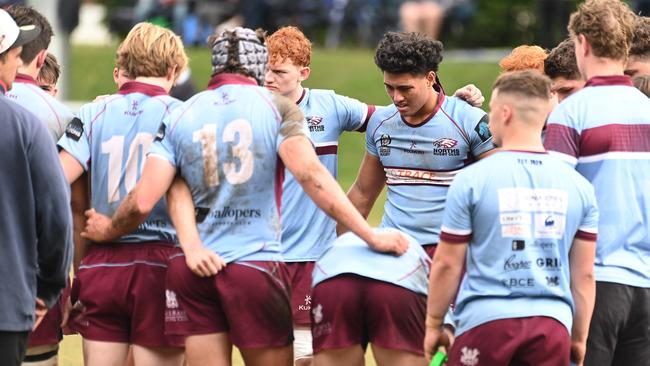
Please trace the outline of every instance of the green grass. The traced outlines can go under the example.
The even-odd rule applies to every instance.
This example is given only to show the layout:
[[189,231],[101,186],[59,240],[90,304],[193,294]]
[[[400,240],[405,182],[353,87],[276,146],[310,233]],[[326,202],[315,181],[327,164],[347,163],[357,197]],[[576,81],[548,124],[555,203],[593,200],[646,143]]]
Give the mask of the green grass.
[[[384,105],[391,103],[382,85],[382,75],[373,62],[373,52],[369,50],[359,50],[346,49],[337,51],[315,50],[312,60],[312,73],[310,79],[304,84],[308,87],[335,90],[339,94],[349,96],[371,104]],[[111,75],[114,63],[115,47],[74,47],[72,51],[72,64],[65,72],[71,72],[71,81],[70,100],[90,101],[97,95],[116,92]],[[479,87],[488,101],[491,85],[498,72],[498,65],[490,63],[476,63],[443,61],[439,71],[439,77],[448,94],[469,83],[473,83]],[[355,179],[365,148],[364,134],[359,133],[345,133],[340,142],[339,181],[344,190],[348,189]],[[206,85],[210,74],[210,56],[206,49],[188,49],[194,82],[201,88]],[[80,338],[75,336],[67,337],[62,344],[60,366],[82,366]],[[368,220],[373,226],[380,222],[385,194],[381,195]],[[240,357],[236,354],[234,365],[242,365]],[[371,360],[368,365],[375,365]]]

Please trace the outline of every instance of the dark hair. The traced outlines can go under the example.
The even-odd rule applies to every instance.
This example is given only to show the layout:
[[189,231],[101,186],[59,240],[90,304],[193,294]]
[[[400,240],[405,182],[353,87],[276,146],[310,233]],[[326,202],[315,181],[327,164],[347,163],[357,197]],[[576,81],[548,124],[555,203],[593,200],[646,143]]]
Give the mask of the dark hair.
[[420,75],[425,74],[431,71],[438,72],[438,67],[442,60],[443,45],[440,41],[434,40],[421,33],[388,32],[384,35],[377,48],[374,59],[375,63],[382,71],[392,73],[410,73],[416,75]]
[[500,75],[495,82],[493,86],[493,90],[499,89],[499,94],[505,93],[512,94],[524,97],[548,100],[550,98],[551,88],[551,82],[548,77],[534,70],[525,70],[521,71],[507,72]]
[[642,16],[637,16],[634,32],[632,44],[629,53],[630,56],[650,57],[650,18]]
[[35,25],[40,27],[41,31],[37,38],[30,42],[23,45],[21,56],[23,63],[27,64],[31,63],[39,52],[47,49],[50,43],[53,32],[50,24],[46,18],[32,7],[16,5],[7,9],[8,12],[19,26],[30,25]]
[[552,49],[544,63],[544,73],[551,78],[563,77],[568,80],[575,80],[580,79],[580,73],[577,66],[577,62],[575,56],[575,47],[574,42],[570,39],[566,39],[559,44],[559,45]]

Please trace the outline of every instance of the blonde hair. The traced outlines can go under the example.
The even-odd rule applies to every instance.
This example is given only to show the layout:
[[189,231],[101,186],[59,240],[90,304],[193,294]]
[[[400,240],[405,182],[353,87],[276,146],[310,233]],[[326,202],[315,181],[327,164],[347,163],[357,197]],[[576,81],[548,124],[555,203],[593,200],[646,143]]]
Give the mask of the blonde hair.
[[267,45],[269,52],[269,56],[271,64],[280,63],[290,59],[295,66],[304,67],[309,66],[311,61],[312,46],[310,41],[297,27],[291,26],[284,26],[267,38]]
[[171,31],[162,27],[144,22],[135,25],[124,40],[119,46],[116,53],[116,67],[123,70],[130,78],[143,77],[165,77],[170,69],[175,69],[174,81],[187,66],[188,60],[181,39]]
[[572,36],[584,35],[596,57],[602,57],[617,60],[627,60],[633,37],[636,17],[627,4],[619,0],[588,0],[579,6],[577,11],[572,14],[567,28]]
[[55,86],[60,76],[61,68],[56,58],[52,53],[48,53],[36,79],[38,85]]
[[545,50],[538,46],[530,45],[523,45],[517,47],[507,56],[502,59],[499,64],[501,68],[502,72],[521,71],[530,69],[540,71],[542,74],[544,71],[544,62],[546,59],[548,54]]

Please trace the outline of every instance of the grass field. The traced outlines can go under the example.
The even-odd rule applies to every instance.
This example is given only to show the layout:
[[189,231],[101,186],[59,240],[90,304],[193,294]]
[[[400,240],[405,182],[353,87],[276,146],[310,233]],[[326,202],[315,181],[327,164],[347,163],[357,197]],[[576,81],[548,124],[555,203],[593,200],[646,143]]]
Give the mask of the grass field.
[[[304,84],[308,87],[335,90],[338,94],[350,96],[370,104],[385,105],[390,103],[382,85],[382,75],[373,62],[371,50],[339,50],[335,51],[315,50],[312,60],[312,77]],[[112,93],[116,90],[112,78],[112,72],[114,61],[115,47],[77,47],[72,50],[71,65],[64,71],[71,74],[71,87],[70,100],[91,101],[96,95]],[[498,65],[491,63],[478,63],[443,61],[439,71],[439,76],[448,95],[467,83],[473,83],[479,87],[488,101],[491,85],[498,72]],[[355,179],[365,148],[364,135],[359,133],[348,133],[343,135],[340,143],[339,182],[346,191]],[[206,49],[188,49],[193,78],[199,88],[206,86],[210,73],[210,55]],[[60,361],[61,366],[82,366],[80,339],[77,335],[65,338],[62,346]],[[369,219],[371,224],[376,225],[380,222],[385,195],[381,195]],[[240,357],[234,354],[234,365],[242,365]],[[375,365],[371,360],[368,365]]]

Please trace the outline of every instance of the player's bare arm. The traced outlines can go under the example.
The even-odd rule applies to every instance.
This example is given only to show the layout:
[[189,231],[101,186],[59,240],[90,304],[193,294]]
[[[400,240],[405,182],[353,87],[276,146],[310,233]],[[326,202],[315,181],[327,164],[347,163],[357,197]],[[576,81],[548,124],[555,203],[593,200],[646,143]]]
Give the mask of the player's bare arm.
[[80,179],[78,179],[71,184],[71,204],[73,223],[73,237],[74,245],[73,270],[75,274],[79,267],[81,260],[85,254],[87,247],[87,240],[80,235],[85,225],[85,212],[90,206],[89,200],[88,183],[87,175],[83,174]]
[[571,291],[575,306],[575,310],[571,335],[571,357],[572,361],[579,365],[584,361],[587,337],[589,332],[589,326],[594,308],[596,288],[593,263],[594,263],[596,242],[575,238],[569,254],[571,282]]
[[190,190],[184,179],[177,175],[167,193],[167,206],[169,214],[176,230],[177,236],[182,249],[185,255],[186,262],[191,271],[200,277],[206,277],[215,275],[221,270],[226,267],[226,263],[219,255],[203,246],[196,224],[195,209]]
[[408,241],[400,233],[374,233],[365,220],[346,197],[344,193],[336,181],[319,161],[309,140],[303,136],[294,136],[288,138],[280,145],[279,154],[285,165],[318,207],[339,222],[344,222],[347,227],[365,241],[372,249],[383,252],[390,252],[400,255],[408,249]]
[[[366,153],[362,162],[359,172],[355,181],[351,187],[347,195],[348,198],[359,212],[366,220],[375,202],[385,184],[386,179],[383,167],[378,157]],[[337,227],[337,234],[340,235],[349,229],[339,224]]]
[[147,157],[142,173],[141,179],[120,205],[112,218],[102,215],[91,209],[86,212],[87,220],[85,229],[81,236],[96,242],[104,242],[116,239],[136,229],[149,215],[158,201],[163,197],[172,183],[177,170],[166,160],[154,155]]
[[61,163],[67,180],[70,185],[77,180],[84,172],[84,168],[75,157],[66,151],[62,149],[59,154],[59,159]]
[[439,347],[443,347],[448,348],[450,342],[447,335],[443,330],[443,326],[444,318],[460,281],[468,243],[450,244],[441,239],[432,262],[431,270],[429,280],[429,294],[427,302],[426,331],[424,345],[425,357],[430,360]]

